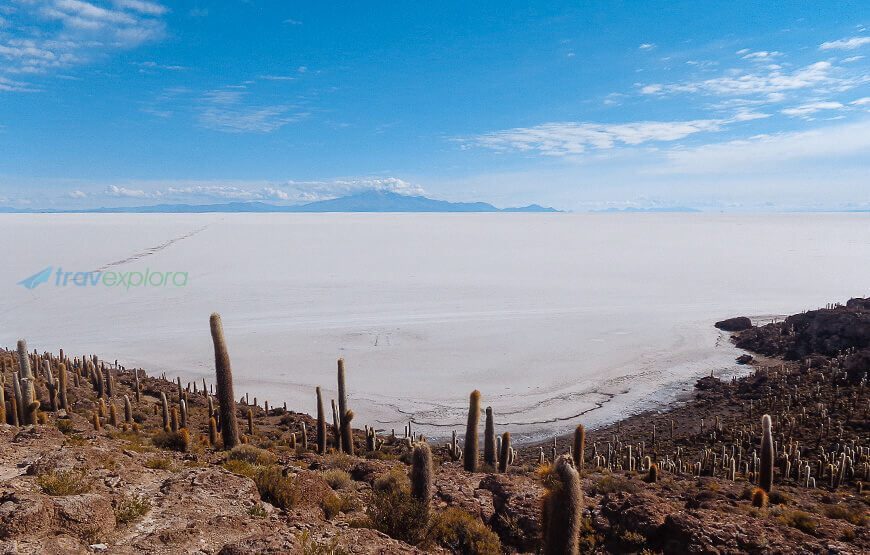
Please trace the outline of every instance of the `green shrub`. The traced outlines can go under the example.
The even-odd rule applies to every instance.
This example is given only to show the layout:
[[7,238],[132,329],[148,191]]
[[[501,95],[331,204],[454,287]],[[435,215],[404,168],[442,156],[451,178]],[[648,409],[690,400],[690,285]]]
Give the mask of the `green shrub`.
[[461,553],[465,555],[500,555],[502,551],[499,537],[477,518],[464,511],[455,508],[451,508],[434,516],[426,539],[454,553]]
[[143,516],[150,510],[151,506],[150,500],[142,496],[135,495],[123,497],[115,502],[114,511],[117,522],[121,524],[127,524],[134,521]]
[[263,449],[247,444],[243,444],[235,447],[230,451],[227,457],[228,460],[244,461],[253,465],[266,466],[274,464],[277,460],[274,454]]
[[88,480],[83,472],[70,470],[70,471],[55,471],[39,476],[36,481],[45,494],[53,496],[59,496],[78,495],[90,491],[92,483]]
[[293,478],[284,475],[281,468],[277,466],[271,466],[260,469],[256,474],[254,479],[262,500],[266,501],[277,507],[284,509],[291,508],[297,501],[298,497],[298,493],[294,483]]
[[328,483],[333,490],[339,490],[347,488],[352,482],[350,476],[346,471],[339,469],[331,469],[324,472],[323,475],[324,480]]
[[248,509],[248,513],[251,517],[256,518],[265,518],[268,514],[266,510],[262,504],[256,503]]

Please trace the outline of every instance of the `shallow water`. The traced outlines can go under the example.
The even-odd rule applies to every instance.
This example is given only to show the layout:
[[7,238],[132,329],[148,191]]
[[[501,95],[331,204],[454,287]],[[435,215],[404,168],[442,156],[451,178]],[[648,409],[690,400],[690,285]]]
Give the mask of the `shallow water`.
[[[335,395],[335,358],[345,356],[355,424],[401,430],[409,418],[426,435],[444,436],[463,427],[468,393],[477,387],[499,422],[522,440],[569,430],[580,421],[592,426],[670,401],[710,370],[728,376],[741,370],[733,362],[738,353],[711,323],[733,315],[763,316],[790,313],[869,293],[870,280],[870,221],[862,214],[741,215],[685,214],[221,214],[217,215],[0,215],[0,247],[5,256],[0,268],[0,344],[9,345],[26,336],[32,348],[91,353],[190,381],[214,375],[207,316],[214,310],[222,314],[233,363],[237,397],[243,393],[306,412],[314,412],[314,386],[323,385],[327,399]],[[97,270],[123,272],[187,272],[187,284],[146,287],[96,286],[57,286],[57,267],[69,272]],[[30,290],[15,283],[51,265],[50,280]]]

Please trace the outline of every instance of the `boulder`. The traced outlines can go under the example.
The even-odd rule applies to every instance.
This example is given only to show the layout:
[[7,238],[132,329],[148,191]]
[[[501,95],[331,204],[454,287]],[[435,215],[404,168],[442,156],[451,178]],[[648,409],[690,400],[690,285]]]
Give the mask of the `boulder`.
[[747,317],[735,317],[716,322],[715,327],[724,331],[733,332],[737,332],[746,330],[752,328],[752,321]]

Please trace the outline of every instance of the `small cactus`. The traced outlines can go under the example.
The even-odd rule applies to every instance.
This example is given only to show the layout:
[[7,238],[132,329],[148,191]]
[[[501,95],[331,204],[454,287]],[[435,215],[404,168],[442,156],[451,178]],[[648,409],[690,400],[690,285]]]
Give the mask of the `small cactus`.
[[68,401],[67,396],[68,376],[66,364],[62,363],[58,365],[58,395],[60,408],[68,412]]
[[128,395],[124,395],[124,421],[128,424],[132,423],[132,406]]
[[213,416],[209,418],[209,436],[208,434],[209,441],[209,445],[213,447],[217,446],[217,424],[216,420]]
[[424,442],[420,442],[414,448],[412,455],[411,484],[411,492],[413,497],[427,504],[427,507],[432,495],[433,474],[432,455],[428,444]]
[[583,504],[582,493],[579,474],[574,467],[573,459],[568,455],[563,455],[556,459],[553,469],[555,485],[545,493],[542,518],[543,550],[544,555],[577,555],[579,551],[579,535],[581,524]]
[[495,467],[497,458],[496,447],[496,436],[494,426],[493,407],[487,407],[485,411],[486,416],[485,421],[484,452],[484,460],[486,464]]
[[114,427],[118,428],[118,416],[116,407],[114,402],[110,401],[109,406],[109,423]]
[[221,430],[224,449],[229,450],[239,444],[239,435],[235,404],[231,366],[223,331],[221,319],[219,314],[213,313],[210,318],[210,326],[215,355],[216,385],[220,414]]
[[504,432],[501,437],[501,452],[499,458],[499,472],[503,473],[507,472],[507,467],[512,461],[511,437],[509,432]]
[[476,472],[478,467],[479,449],[478,431],[480,412],[480,391],[474,390],[470,395],[469,404],[469,408],[464,447],[464,469],[469,472]]
[[179,417],[177,408],[173,406],[171,410],[170,428],[172,432],[177,432],[182,427],[179,424]]
[[768,495],[766,491],[760,487],[753,488],[752,497],[752,506],[761,509],[765,509],[768,505],[769,499]]
[[649,466],[647,478],[647,482],[651,483],[655,483],[658,481],[659,471],[659,466],[655,463],[651,463]]
[[102,425],[101,427],[101,422],[100,417],[97,411],[94,411],[92,417],[92,421],[95,431],[101,431]]
[[585,427],[580,423],[575,429],[572,453],[574,461],[575,467],[581,473],[584,467],[585,447]]
[[253,416],[252,409],[248,407],[247,412],[247,429],[248,435],[254,436],[254,429]]

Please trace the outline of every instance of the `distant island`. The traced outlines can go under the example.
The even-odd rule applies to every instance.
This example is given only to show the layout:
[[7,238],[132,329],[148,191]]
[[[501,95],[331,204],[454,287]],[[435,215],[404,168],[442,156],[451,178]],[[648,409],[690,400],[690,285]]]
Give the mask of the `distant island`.
[[498,208],[486,202],[452,202],[419,196],[405,195],[387,191],[369,190],[338,198],[318,201],[300,205],[284,206],[258,202],[234,202],[219,204],[198,205],[192,204],[162,204],[146,206],[62,210],[52,209],[21,209],[0,207],[1,213],[322,213],[337,212],[388,213],[410,212],[421,213],[480,213],[499,212],[544,213],[561,212],[555,209],[534,204],[522,207]]

